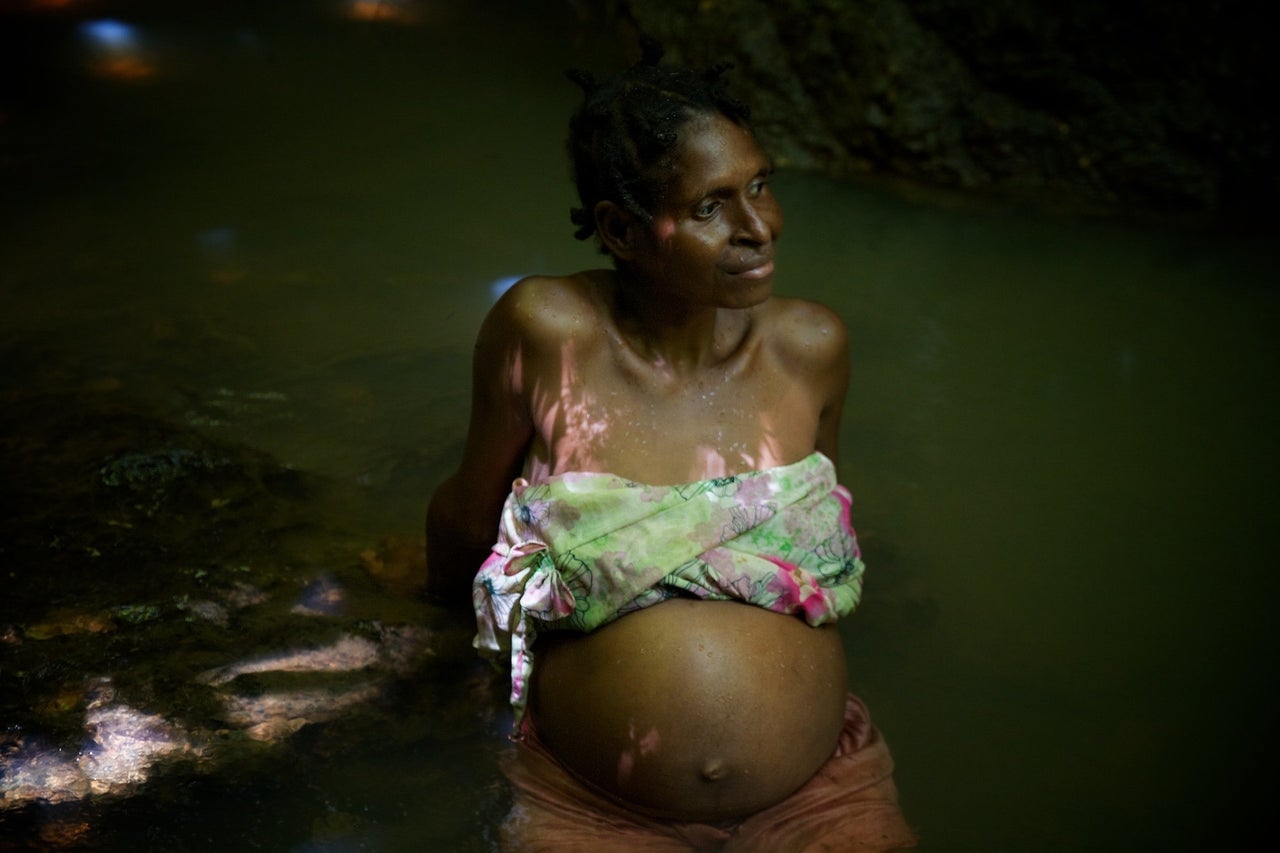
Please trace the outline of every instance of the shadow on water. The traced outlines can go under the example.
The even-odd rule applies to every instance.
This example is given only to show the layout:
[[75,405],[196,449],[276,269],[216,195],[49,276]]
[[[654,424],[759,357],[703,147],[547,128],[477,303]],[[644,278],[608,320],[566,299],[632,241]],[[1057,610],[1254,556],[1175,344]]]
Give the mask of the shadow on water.
[[[489,849],[506,800],[493,762],[507,724],[502,694],[473,659],[466,631],[415,602],[422,507],[457,455],[467,414],[470,342],[499,282],[524,273],[588,268],[599,256],[572,240],[561,134],[577,93],[559,76],[564,66],[615,67],[606,28],[563,3],[195,3],[179,16],[168,3],[73,3],[4,20],[6,101],[0,121],[0,360],[0,529],[1,847],[23,837],[49,847],[304,850]],[[789,222],[779,255],[779,290],[827,301],[849,322],[855,362],[841,456],[869,566],[865,604],[844,626],[852,680],[894,748],[905,809],[931,850],[1200,849],[1248,824],[1265,788],[1247,781],[1272,759],[1274,641],[1268,628],[1277,552],[1268,505],[1276,469],[1276,255],[1266,241],[955,208],[784,173],[776,183]],[[88,31],[94,19],[135,27]]]

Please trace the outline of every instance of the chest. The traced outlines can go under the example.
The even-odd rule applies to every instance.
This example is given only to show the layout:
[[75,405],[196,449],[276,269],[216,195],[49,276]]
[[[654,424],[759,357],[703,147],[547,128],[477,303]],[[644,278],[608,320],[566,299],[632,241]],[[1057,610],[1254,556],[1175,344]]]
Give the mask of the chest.
[[589,367],[573,381],[562,382],[557,393],[544,395],[534,406],[537,440],[535,449],[549,475],[575,470],[612,472],[648,483],[683,482],[779,465],[800,459],[814,449],[821,406],[812,388],[767,363],[749,365],[746,369],[709,370],[697,377],[642,376],[603,361]]

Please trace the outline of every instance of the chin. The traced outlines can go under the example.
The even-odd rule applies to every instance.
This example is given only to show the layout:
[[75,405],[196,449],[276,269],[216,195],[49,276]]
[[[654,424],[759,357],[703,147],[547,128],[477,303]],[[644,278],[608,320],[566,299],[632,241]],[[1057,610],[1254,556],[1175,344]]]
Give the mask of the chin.
[[737,283],[725,296],[723,303],[725,307],[738,308],[747,308],[759,305],[767,301],[772,295],[772,280],[760,280],[762,281],[743,282]]

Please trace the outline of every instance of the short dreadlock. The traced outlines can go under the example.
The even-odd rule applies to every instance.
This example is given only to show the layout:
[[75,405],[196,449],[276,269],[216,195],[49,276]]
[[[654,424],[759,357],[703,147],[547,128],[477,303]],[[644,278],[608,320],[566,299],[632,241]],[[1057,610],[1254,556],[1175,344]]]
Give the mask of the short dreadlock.
[[610,200],[646,222],[652,222],[651,210],[663,186],[658,167],[667,165],[677,142],[679,129],[690,120],[718,113],[743,126],[749,125],[749,107],[727,94],[721,75],[733,65],[723,62],[703,71],[677,66],[658,66],[664,50],[656,41],[645,38],[641,61],[601,83],[588,72],[573,70],[566,75],[584,90],[585,100],[570,121],[568,148],[573,176],[582,206],[569,211],[578,239],[587,239],[596,233],[594,210],[599,201]]

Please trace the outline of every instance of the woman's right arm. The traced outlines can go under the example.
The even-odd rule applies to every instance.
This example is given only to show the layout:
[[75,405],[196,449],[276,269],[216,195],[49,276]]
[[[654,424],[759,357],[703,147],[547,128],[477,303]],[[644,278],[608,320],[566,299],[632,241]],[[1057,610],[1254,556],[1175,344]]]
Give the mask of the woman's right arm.
[[517,284],[494,305],[480,328],[473,356],[471,413],[465,447],[458,469],[439,486],[430,500],[426,520],[428,570],[427,595],[429,601],[451,609],[465,607],[470,601],[470,584],[496,537],[499,516],[513,479],[518,476],[535,432],[524,384],[530,357],[522,316],[530,316],[521,306],[523,289]]

